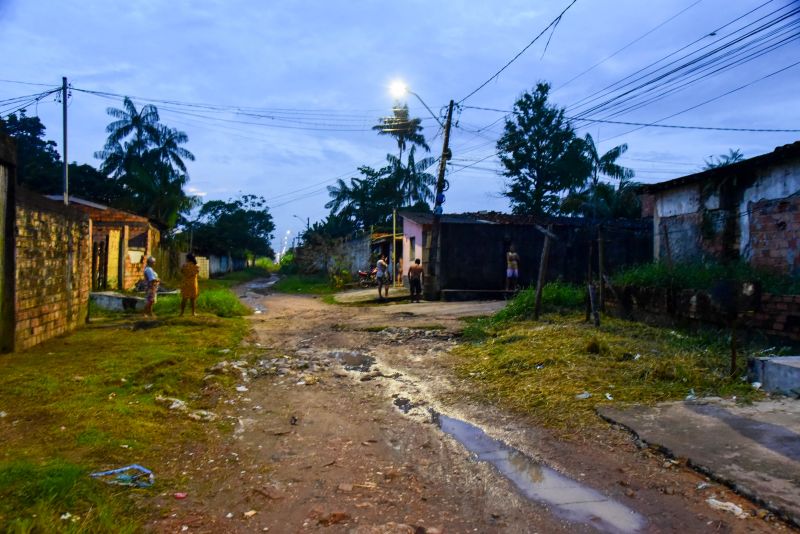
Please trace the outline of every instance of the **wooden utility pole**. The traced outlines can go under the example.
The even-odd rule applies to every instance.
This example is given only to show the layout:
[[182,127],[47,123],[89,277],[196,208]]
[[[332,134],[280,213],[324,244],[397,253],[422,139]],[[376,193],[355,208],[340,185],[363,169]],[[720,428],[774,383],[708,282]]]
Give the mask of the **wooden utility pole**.
[[449,142],[454,101],[450,100],[444,128],[442,155],[439,164],[434,211],[431,229],[428,260],[426,274],[424,278],[424,294],[426,300],[438,300],[440,295],[441,251],[441,220],[443,193],[447,160],[451,157]]
[[544,239],[537,281],[535,298],[534,317],[535,321],[539,319],[541,308],[541,301],[542,293],[547,267],[549,256],[549,250],[551,237],[556,238],[552,232],[553,227],[551,223],[546,230],[536,224],[536,228],[544,234]]
[[604,264],[604,243],[602,226],[599,226],[597,231],[598,241],[598,269],[599,291],[599,305],[598,307],[600,311],[605,311],[605,297]]
[[62,76],[62,106],[63,128],[63,140],[62,153],[63,160],[62,164],[63,186],[63,201],[66,206],[69,202],[68,171],[67,131],[67,109],[68,89],[67,78]]

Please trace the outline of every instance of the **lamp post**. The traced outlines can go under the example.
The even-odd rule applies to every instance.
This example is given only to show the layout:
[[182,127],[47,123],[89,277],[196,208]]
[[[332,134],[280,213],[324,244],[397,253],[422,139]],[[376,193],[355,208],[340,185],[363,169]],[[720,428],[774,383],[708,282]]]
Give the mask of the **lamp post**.
[[442,154],[440,158],[436,188],[435,201],[429,243],[425,245],[429,250],[424,281],[424,296],[426,300],[439,300],[441,291],[441,252],[442,248],[441,237],[441,216],[443,211],[442,206],[444,199],[443,193],[447,160],[451,158],[452,154],[449,148],[449,140],[452,121],[452,116],[454,101],[450,100],[444,125],[440,120],[430,109],[420,96],[412,91],[401,81],[396,81],[391,84],[390,89],[394,97],[400,99],[406,92],[414,95],[444,129]]

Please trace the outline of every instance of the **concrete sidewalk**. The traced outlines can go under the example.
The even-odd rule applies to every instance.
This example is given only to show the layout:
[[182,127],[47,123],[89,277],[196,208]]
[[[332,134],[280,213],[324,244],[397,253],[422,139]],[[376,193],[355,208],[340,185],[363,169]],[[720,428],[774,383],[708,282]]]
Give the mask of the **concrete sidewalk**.
[[725,484],[777,514],[800,526],[800,401],[787,398],[760,402],[747,406],[738,406],[734,402],[716,398],[708,398],[695,401],[663,403],[653,407],[637,406],[626,408],[602,407],[597,410],[600,415],[610,421],[627,427],[643,441],[675,457],[687,459],[690,466]]
[[[334,294],[334,301],[341,304],[356,304],[377,303],[378,299],[377,286],[371,288],[350,290]],[[390,287],[388,297],[382,302],[408,301],[410,298],[410,292],[408,288],[404,287]]]

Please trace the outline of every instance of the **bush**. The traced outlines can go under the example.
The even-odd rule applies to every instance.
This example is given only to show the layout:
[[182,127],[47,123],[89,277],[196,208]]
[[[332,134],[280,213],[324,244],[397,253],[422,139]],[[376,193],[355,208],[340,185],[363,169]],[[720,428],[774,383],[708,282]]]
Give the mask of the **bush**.
[[800,280],[757,269],[742,261],[723,264],[714,261],[675,264],[671,269],[664,261],[634,266],[619,273],[613,277],[613,284],[623,286],[654,287],[678,289],[688,289],[707,290],[720,280],[756,281],[760,282],[764,291],[781,294],[800,294]]
[[[584,291],[580,286],[559,282],[553,282],[545,285],[542,290],[542,309],[577,308],[581,306],[584,301]],[[494,319],[501,322],[529,318],[533,316],[535,304],[535,288],[531,287],[521,291],[506,307],[495,314]]]

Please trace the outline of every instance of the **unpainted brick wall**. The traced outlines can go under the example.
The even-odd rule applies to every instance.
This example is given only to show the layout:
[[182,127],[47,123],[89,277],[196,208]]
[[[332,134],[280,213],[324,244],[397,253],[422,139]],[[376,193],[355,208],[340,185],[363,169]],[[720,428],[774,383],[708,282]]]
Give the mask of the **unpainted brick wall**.
[[23,350],[48,339],[74,329],[85,321],[89,297],[91,268],[90,225],[88,217],[84,214],[33,194],[18,192],[16,211],[16,233],[15,314],[16,322],[14,346],[15,350]]
[[781,199],[764,201],[750,204],[750,244],[752,256],[751,262],[755,266],[783,274],[800,275],[800,195]]

